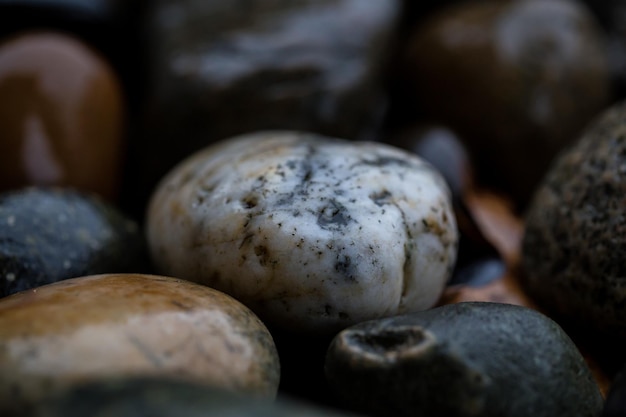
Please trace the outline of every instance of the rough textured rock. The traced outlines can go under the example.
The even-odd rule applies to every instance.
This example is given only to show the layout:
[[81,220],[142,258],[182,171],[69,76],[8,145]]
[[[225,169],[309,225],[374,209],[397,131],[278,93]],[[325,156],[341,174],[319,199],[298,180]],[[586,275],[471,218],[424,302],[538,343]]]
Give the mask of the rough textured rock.
[[63,188],[38,188],[32,187],[13,192],[0,194],[0,297],[6,295],[65,279],[86,275],[113,272],[143,272],[149,269],[145,241],[138,225],[111,206],[94,196]]
[[372,1],[368,0],[265,0],[226,2],[214,0],[158,0],[151,3],[146,18],[146,40],[149,52],[150,83],[146,93],[145,130],[136,146],[139,170],[148,189],[178,161],[214,141],[242,133],[265,129],[287,129],[306,130],[349,139],[368,135],[384,109],[383,81],[382,76],[401,9],[401,0]]
[[201,151],[184,161],[163,180],[151,199],[147,222],[147,231],[151,254],[159,272],[216,287],[242,301],[268,322],[299,331],[332,331],[363,320],[428,308],[437,301],[454,265],[458,237],[448,189],[442,177],[426,162],[402,150],[375,142],[349,142],[308,133],[286,132],[263,132],[232,138]]
[[585,362],[572,341],[555,322],[534,310],[517,306],[492,303],[459,303],[412,314],[358,324],[339,333],[329,348],[326,364],[326,374],[332,387],[348,404],[373,416],[444,416],[573,417],[597,417],[602,407],[602,397]]
[[0,170],[0,192],[31,185],[66,185],[97,193],[111,200],[117,195],[122,165],[125,106],[119,81],[109,64],[97,53],[79,40],[63,34],[51,32],[31,32],[12,37],[0,43]]
[[556,161],[535,196],[526,217],[526,228],[522,247],[523,283],[532,296],[545,307],[576,323],[576,327],[585,326],[616,341],[626,342],[626,266],[623,255],[626,250],[626,207],[623,202],[626,191],[626,103],[620,103],[605,112],[577,143]]
[[33,404],[69,386],[110,377],[141,376],[163,377],[202,383],[245,394],[268,398],[275,397],[279,380],[279,361],[272,338],[263,324],[249,309],[230,297],[213,289],[176,279],[149,275],[115,274],[77,278],[22,292],[0,300],[0,410],[18,410]]
[[162,379],[131,378],[127,379],[106,380],[77,387],[66,392],[51,401],[43,403],[30,417],[82,417],[96,413],[99,417],[240,417],[349,417],[327,409],[281,397],[275,402],[264,401],[235,395],[196,384],[170,381]]
[[610,95],[609,65],[602,33],[588,10],[576,1],[562,0],[468,2],[451,6],[432,16],[416,28],[409,41],[406,54],[406,78],[418,103],[415,112],[452,127],[467,144],[476,161],[477,173],[483,182],[500,187],[513,196],[520,207],[524,207],[556,154],[573,141],[590,120],[608,104]]

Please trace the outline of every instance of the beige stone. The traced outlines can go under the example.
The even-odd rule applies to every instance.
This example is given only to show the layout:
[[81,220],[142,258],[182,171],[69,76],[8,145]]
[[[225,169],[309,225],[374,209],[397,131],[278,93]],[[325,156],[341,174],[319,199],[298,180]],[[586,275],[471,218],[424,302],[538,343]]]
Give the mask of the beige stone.
[[131,376],[156,376],[200,382],[238,392],[273,398],[277,391],[279,376],[278,356],[271,336],[263,324],[248,308],[221,292],[185,281],[166,277],[134,274],[110,274],[72,279],[16,294],[0,301],[0,409],[30,404],[70,384],[108,377]]

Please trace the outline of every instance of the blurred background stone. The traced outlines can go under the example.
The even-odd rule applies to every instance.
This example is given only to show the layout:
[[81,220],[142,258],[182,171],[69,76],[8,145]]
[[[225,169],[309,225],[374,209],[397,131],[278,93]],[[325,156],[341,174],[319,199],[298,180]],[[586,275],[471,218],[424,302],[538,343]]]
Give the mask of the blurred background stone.
[[4,39],[0,44],[0,192],[28,185],[66,185],[93,192],[111,201],[116,199],[121,178],[125,143],[125,104],[121,85],[109,64],[95,51],[77,39],[60,33],[48,32],[32,32]]
[[622,0],[606,0],[602,1],[590,0],[584,0],[585,4],[591,9],[607,33],[609,56],[613,81],[614,92],[618,101],[626,97],[626,3]]
[[138,34],[138,19],[146,0],[0,0],[0,37],[10,37],[25,31],[27,32],[35,30],[60,32],[78,38],[102,54],[111,65],[120,78],[127,96],[134,107],[139,95],[142,73],[138,51],[142,50]]
[[[187,155],[219,139],[250,131],[272,129],[304,130],[347,139],[365,139],[373,137],[385,111],[384,75],[387,59],[393,47],[402,7],[401,0],[374,2],[367,0],[285,0],[234,2],[186,0],[154,0],[149,5],[145,21],[145,38],[149,71],[142,131],[134,145],[133,154],[137,161],[137,184],[130,186],[147,194],[166,171]],[[147,196],[135,196],[140,206]]]
[[459,3],[434,14],[416,26],[408,42],[405,58],[404,77],[406,84],[412,86],[414,117],[425,117],[454,129],[468,146],[480,181],[503,190],[511,195],[519,208],[523,208],[555,155],[565,146],[571,143],[592,118],[608,104],[611,98],[609,64],[603,34],[590,12],[578,2],[562,0],[527,0],[517,1]]

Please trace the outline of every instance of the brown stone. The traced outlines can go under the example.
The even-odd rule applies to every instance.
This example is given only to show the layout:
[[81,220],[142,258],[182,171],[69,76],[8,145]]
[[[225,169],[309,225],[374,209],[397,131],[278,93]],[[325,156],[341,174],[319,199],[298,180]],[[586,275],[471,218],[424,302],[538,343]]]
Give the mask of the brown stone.
[[555,155],[565,146],[573,142],[589,121],[608,104],[610,89],[609,65],[604,40],[598,26],[588,11],[577,2],[562,0],[547,1],[529,0],[509,2],[477,2],[454,5],[433,16],[416,28],[410,40],[406,55],[406,76],[418,103],[416,112],[453,128],[467,144],[475,160],[480,182],[498,186],[510,193],[520,207],[524,206]]
[[0,410],[26,407],[72,384],[112,377],[141,376],[167,377],[206,384],[237,392],[272,398],[276,395],[279,379],[279,363],[272,337],[262,323],[251,311],[229,296],[210,288],[167,277],[131,274],[109,274],[72,279],[16,294],[0,301]]
[[0,47],[0,190],[8,190],[27,185],[68,185],[98,193],[109,199],[116,195],[121,165],[122,140],[124,124],[124,106],[121,89],[115,74],[106,62],[87,46],[77,40],[62,34],[41,32],[24,34],[5,40]]

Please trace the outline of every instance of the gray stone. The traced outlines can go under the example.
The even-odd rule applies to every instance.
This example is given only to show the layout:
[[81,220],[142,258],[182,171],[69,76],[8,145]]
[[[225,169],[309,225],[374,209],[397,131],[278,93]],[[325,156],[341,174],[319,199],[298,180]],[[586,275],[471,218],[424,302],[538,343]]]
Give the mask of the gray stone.
[[331,344],[326,360],[326,374],[332,387],[348,404],[373,416],[482,416],[532,417],[597,416],[602,407],[602,397],[585,362],[573,342],[555,322],[531,309],[511,305],[491,303],[459,303],[411,314],[358,324],[339,333]]
[[402,4],[400,0],[373,1],[369,0],[244,0],[226,2],[213,0],[155,0],[148,9],[146,20],[146,39],[150,80],[147,90],[144,129],[136,145],[141,181],[148,191],[157,179],[182,158],[214,141],[245,132],[267,129],[286,129],[305,130],[348,139],[363,138],[382,115],[384,101],[382,75],[398,23]]
[[626,263],[623,258],[626,251],[626,207],[623,202],[626,191],[626,103],[620,103],[605,112],[575,145],[566,152],[556,161],[537,192],[526,216],[526,230],[522,245],[523,283],[532,296],[540,303],[566,319],[605,335],[613,340],[626,341]]
[[95,196],[63,188],[38,188],[33,187],[0,195],[0,297],[66,279],[86,275],[114,272],[144,272],[147,268],[147,256],[144,239],[138,225],[113,207]]

